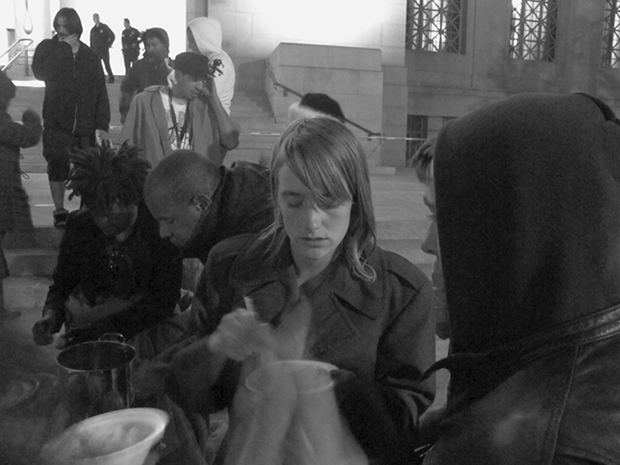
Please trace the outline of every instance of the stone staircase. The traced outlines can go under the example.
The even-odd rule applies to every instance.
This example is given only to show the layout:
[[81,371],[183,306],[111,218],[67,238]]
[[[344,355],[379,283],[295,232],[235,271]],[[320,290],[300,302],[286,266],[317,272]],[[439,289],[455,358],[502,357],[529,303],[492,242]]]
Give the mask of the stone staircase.
[[226,159],[227,164],[237,160],[249,161],[268,165],[271,157],[272,149],[279,136],[286,126],[282,123],[276,123],[275,119],[265,92],[254,92],[246,90],[236,90],[231,107],[231,115],[241,128],[240,142],[238,147],[227,154]]
[[[5,280],[5,288],[12,289],[7,294],[7,304],[14,300],[19,302],[19,307],[41,304],[44,300],[56,260],[62,232],[52,227],[51,214],[52,210],[46,173],[46,165],[42,155],[42,145],[23,150],[22,170],[29,175],[29,179],[24,179],[24,185],[34,203],[47,206],[42,218],[33,204],[34,233],[28,235],[9,233],[5,239],[4,246],[12,277]],[[402,169],[387,171],[379,169],[371,171],[371,179],[378,232],[378,243],[384,248],[401,254],[417,265],[430,276],[432,258],[420,251],[420,245],[428,225],[427,212],[422,200],[424,188],[417,180],[412,170]],[[240,89],[235,94],[232,104],[231,113],[242,129],[239,147],[227,155],[227,164],[237,160],[268,163],[273,145],[284,128],[284,124],[276,123],[265,93]],[[40,113],[45,89],[35,81],[18,82],[18,92],[10,108],[12,118],[20,121],[22,112],[29,106]],[[118,107],[121,78],[117,78],[116,83],[107,85],[112,111],[111,136],[113,141],[120,131],[120,118]],[[74,198],[68,209],[78,208],[78,204]]]

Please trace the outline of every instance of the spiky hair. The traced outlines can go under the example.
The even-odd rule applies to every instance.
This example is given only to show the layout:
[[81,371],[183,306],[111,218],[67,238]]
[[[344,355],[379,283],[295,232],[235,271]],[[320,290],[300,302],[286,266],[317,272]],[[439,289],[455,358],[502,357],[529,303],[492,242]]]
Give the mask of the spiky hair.
[[116,149],[107,140],[100,145],[84,149],[77,149],[71,155],[72,167],[66,185],[67,189],[71,191],[69,199],[75,196],[79,196],[87,207],[107,208],[116,202],[123,206],[137,204],[142,200],[144,182],[150,167],[149,162],[139,157],[139,151],[138,147],[128,145],[126,141],[120,148]]

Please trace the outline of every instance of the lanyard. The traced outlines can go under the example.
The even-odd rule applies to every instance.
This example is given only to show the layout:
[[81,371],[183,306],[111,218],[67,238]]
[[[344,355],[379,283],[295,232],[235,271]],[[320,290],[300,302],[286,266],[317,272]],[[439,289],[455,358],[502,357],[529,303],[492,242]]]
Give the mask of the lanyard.
[[[171,88],[168,88],[168,92],[170,108],[170,113],[173,126],[175,133],[177,144],[177,149],[182,147],[182,142],[185,136],[189,129],[190,118],[189,109],[189,100],[186,107],[185,120],[183,126],[179,132],[179,130],[175,112],[173,104],[172,93]],[[190,137],[190,145],[191,143],[191,135]]]

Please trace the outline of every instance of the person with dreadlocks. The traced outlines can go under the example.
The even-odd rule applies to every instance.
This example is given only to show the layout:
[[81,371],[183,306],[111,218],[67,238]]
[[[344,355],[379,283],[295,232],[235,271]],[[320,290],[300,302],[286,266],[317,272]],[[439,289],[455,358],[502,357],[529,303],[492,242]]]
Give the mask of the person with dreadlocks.
[[157,223],[147,209],[142,197],[143,185],[150,167],[148,162],[139,157],[137,148],[125,144],[116,150],[108,142],[103,145],[76,152],[72,155],[72,167],[67,184],[71,197],[80,196],[84,208],[70,214],[60,248],[58,259],[43,310],[43,316],[32,328],[34,340],[37,345],[51,344],[54,336],[65,324],[65,333],[55,345],[59,348],[88,340],[94,340],[107,331],[121,333],[127,340],[173,315],[180,292],[182,263],[179,250],[168,241],[159,237]]

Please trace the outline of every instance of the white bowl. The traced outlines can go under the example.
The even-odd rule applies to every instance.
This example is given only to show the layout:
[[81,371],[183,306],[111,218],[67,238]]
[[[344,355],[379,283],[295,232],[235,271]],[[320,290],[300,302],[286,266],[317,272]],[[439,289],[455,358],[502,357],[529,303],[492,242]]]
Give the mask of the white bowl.
[[71,427],[45,445],[42,451],[42,456],[44,463],[52,465],[139,465],[143,464],[153,445],[162,438],[164,431],[169,419],[168,414],[162,410],[147,408],[136,408],[119,410],[91,417],[76,424]]

